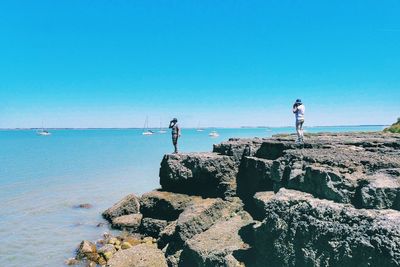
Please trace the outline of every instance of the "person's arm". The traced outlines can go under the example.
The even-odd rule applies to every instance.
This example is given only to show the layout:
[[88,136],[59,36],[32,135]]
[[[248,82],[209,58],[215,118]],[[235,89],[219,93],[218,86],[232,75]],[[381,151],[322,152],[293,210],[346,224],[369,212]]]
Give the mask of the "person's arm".
[[178,135],[180,138],[181,134],[181,130],[178,124],[177,127]]
[[171,121],[170,120],[169,128],[172,128],[173,126],[173,122]]
[[293,113],[296,113],[298,111],[298,107],[299,106],[295,105],[293,107]]

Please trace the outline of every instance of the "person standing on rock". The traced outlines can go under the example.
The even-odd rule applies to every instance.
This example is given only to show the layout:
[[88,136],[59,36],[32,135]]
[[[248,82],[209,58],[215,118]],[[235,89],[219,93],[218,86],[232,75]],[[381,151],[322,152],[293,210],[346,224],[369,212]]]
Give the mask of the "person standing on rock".
[[295,114],[296,122],[297,141],[295,142],[300,143],[304,142],[304,134],[303,129],[304,119],[305,107],[301,100],[299,99],[297,99],[293,106],[293,113]]
[[170,121],[169,128],[173,129],[172,130],[172,142],[174,146],[174,154],[177,154],[178,152],[178,140],[181,135],[180,128],[178,124],[178,120],[176,118],[172,118],[174,119]]

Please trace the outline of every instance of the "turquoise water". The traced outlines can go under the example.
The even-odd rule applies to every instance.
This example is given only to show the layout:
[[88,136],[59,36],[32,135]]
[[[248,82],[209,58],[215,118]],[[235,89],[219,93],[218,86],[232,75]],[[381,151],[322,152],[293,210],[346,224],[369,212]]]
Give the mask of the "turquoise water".
[[[171,138],[169,133],[143,137],[140,130],[53,130],[51,136],[39,136],[29,130],[0,131],[0,266],[62,266],[65,259],[72,256],[74,249],[82,239],[97,240],[103,232],[109,231],[107,226],[96,227],[98,223],[103,222],[100,213],[128,193],[140,194],[158,187],[158,170],[163,154],[172,152]],[[294,128],[275,128],[217,129],[220,135],[218,138],[210,138],[207,134],[212,130],[206,129],[203,133],[192,129],[182,129],[181,151],[211,151],[213,143],[218,143],[232,137],[267,137],[277,133],[294,133]],[[378,131],[384,128],[380,126],[359,126],[357,127],[320,127],[306,128],[306,132]],[[90,209],[74,209],[73,206],[82,203],[89,203],[94,206]]]

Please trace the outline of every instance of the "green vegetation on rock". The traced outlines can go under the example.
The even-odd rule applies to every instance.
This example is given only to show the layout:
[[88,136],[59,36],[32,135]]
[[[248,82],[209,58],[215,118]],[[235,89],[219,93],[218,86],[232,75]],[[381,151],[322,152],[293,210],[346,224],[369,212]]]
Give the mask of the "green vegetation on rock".
[[393,124],[389,127],[384,129],[384,132],[399,133],[400,133],[400,118],[398,118],[396,123]]

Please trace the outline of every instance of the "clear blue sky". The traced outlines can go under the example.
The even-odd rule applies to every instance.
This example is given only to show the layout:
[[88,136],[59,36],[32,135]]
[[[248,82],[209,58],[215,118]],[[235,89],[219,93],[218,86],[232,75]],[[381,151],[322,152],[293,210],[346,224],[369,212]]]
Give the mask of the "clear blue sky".
[[36,127],[44,123],[48,127],[141,127],[147,115],[152,125],[159,125],[160,117],[165,124],[172,117],[179,117],[183,126],[215,126],[266,125],[293,125],[292,102],[300,97],[306,105],[306,125],[385,124],[395,121],[400,115],[400,1],[286,1],[282,0],[268,1],[162,1],[72,0],[26,1],[10,0],[0,2],[0,127]]

